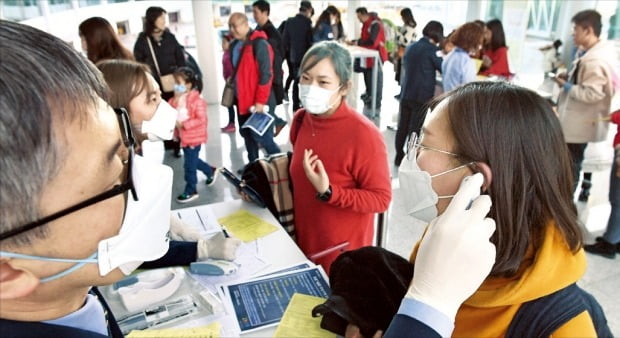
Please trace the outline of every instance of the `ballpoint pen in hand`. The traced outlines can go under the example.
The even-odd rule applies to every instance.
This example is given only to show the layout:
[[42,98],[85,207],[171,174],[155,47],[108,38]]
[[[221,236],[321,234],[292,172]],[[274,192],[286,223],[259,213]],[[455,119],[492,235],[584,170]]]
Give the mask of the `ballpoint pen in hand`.
[[225,226],[221,226],[223,234],[224,234],[225,238],[230,238],[230,236],[228,232],[227,231]]

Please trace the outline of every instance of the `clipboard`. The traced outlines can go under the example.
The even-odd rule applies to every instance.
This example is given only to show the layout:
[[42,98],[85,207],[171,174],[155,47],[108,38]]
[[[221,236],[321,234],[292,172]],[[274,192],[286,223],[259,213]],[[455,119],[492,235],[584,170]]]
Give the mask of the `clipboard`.
[[248,195],[252,201],[262,208],[266,208],[266,204],[262,198],[255,190],[240,179],[226,168],[220,168],[220,172],[224,178],[236,188],[241,191]]

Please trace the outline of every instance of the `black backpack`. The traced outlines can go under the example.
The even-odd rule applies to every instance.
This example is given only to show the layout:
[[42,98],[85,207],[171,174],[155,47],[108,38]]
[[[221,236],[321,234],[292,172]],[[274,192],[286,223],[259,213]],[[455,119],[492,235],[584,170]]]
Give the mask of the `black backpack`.
[[548,295],[522,304],[513,319],[506,333],[506,337],[548,337],[560,327],[570,320],[584,311],[588,311],[592,320],[597,333],[597,337],[602,338],[613,337],[608,325],[604,312],[595,298],[575,284],[572,284],[567,287]]

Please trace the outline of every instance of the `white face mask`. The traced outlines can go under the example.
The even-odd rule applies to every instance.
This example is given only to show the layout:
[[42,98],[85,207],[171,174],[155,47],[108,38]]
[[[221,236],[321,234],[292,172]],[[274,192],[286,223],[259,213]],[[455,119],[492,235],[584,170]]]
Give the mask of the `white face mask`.
[[329,103],[333,94],[339,90],[340,86],[334,90],[330,90],[322,88],[317,86],[309,85],[299,85],[300,89],[299,94],[300,100],[303,106],[309,113],[317,115],[323,114],[333,107]]
[[400,188],[404,193],[401,195],[404,196],[407,210],[409,215],[417,219],[428,222],[437,217],[438,213],[436,206],[439,199],[451,198],[455,195],[438,196],[432,187],[432,178],[453,172],[465,167],[473,163],[469,163],[431,176],[428,172],[421,170],[418,165],[414,154],[413,156],[406,156],[399,168],[399,176]]
[[177,110],[170,106],[167,102],[162,100],[159,104],[154,115],[150,120],[142,122],[141,128],[141,132],[147,135],[148,139],[152,141],[171,140],[173,136],[175,126],[177,118]]
[[98,245],[98,251],[86,259],[64,259],[4,252],[0,252],[0,256],[27,259],[58,262],[78,263],[71,267],[54,275],[41,279],[42,284],[67,275],[89,263],[94,263],[98,264],[100,276],[104,276],[118,267],[126,276],[132,272],[145,261],[155,260],[163,256],[168,250],[169,245],[170,211],[172,181],[173,173],[170,167],[159,164],[151,163],[140,156],[135,156],[133,167],[133,181],[139,200],[135,201],[131,196],[128,197],[123,221],[118,235],[100,241]]

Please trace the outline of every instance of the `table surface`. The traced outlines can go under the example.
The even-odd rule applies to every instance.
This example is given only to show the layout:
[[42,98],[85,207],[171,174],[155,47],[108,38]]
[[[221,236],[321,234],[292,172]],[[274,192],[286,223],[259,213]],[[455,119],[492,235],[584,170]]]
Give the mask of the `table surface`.
[[[307,260],[305,256],[296,244],[281,226],[267,208],[260,208],[256,204],[247,202],[240,200],[232,200],[209,205],[217,218],[223,217],[242,209],[246,210],[254,214],[268,222],[278,226],[278,230],[260,239],[261,257],[271,265],[268,268],[260,273],[263,274],[272,272],[299,262]],[[272,337],[275,332],[276,326],[273,326],[251,332],[242,334],[241,337]]]

